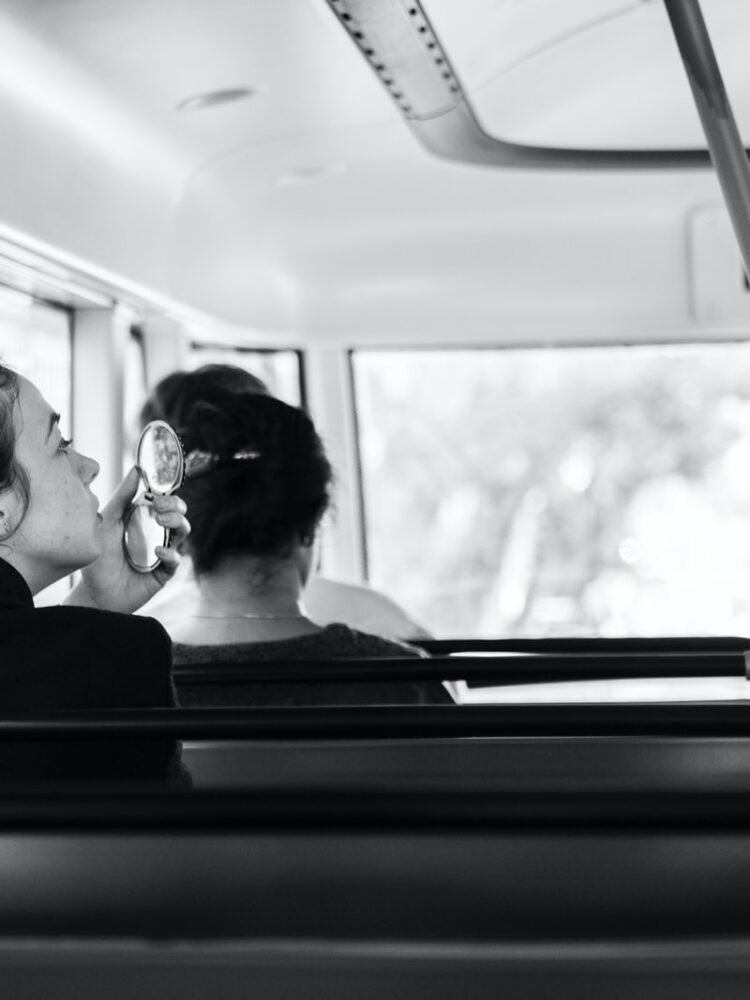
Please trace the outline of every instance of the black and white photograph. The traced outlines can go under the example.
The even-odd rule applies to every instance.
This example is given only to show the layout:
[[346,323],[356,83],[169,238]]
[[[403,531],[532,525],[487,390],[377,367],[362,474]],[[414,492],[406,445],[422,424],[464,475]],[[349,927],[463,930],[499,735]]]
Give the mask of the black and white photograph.
[[0,0],[0,1000],[746,1000],[750,995],[750,14],[749,0]]

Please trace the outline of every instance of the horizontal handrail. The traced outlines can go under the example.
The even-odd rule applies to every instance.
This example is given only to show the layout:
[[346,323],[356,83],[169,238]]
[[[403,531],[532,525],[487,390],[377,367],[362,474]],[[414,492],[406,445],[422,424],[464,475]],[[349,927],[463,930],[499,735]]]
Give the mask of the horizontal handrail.
[[176,666],[172,674],[178,687],[188,685],[227,685],[296,682],[343,682],[350,683],[461,680],[493,686],[618,679],[745,676],[746,666],[743,651],[728,650],[723,652],[637,653],[630,652],[580,653],[499,654],[495,656],[479,656],[299,661],[250,661],[242,663],[220,661],[200,666]]
[[0,830],[25,830],[90,831],[134,829],[148,830],[161,836],[184,829],[208,832],[242,830],[321,830],[338,832],[368,830],[486,831],[490,829],[537,829],[546,833],[584,828],[636,831],[750,829],[750,799],[744,792],[626,791],[608,793],[579,791],[434,791],[423,792],[375,791],[360,793],[348,789],[312,793],[304,788],[281,792],[236,790],[171,792],[167,790],[128,789],[117,793],[99,787],[90,791],[60,789],[63,794],[0,792]]
[[444,737],[552,737],[627,736],[726,737],[750,738],[750,702],[711,702],[688,704],[550,704],[532,705],[376,707],[165,709],[113,710],[6,716],[0,720],[0,741],[136,739],[160,737],[187,740],[291,740],[428,739]]
[[433,655],[446,655],[459,652],[465,653],[506,652],[530,653],[603,654],[627,653],[655,655],[685,653],[710,653],[716,655],[731,655],[750,651],[750,638],[734,636],[706,637],[577,637],[531,638],[498,637],[494,638],[470,638],[416,639],[414,643]]

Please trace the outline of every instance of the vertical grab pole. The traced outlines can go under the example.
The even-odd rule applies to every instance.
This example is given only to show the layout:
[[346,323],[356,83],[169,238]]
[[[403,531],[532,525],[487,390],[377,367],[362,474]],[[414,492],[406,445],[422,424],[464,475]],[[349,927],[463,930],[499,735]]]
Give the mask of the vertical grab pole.
[[664,0],[665,5],[703,127],[712,161],[718,177],[740,249],[746,274],[750,277],[750,168],[698,0]]

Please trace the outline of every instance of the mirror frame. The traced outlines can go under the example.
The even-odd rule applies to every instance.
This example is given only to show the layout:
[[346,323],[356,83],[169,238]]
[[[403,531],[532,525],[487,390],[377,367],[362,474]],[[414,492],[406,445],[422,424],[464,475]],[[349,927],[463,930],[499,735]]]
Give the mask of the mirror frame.
[[[124,553],[129,566],[135,571],[143,574],[153,572],[159,565],[161,561],[157,558],[149,567],[136,563],[132,558],[127,543],[127,537],[129,526],[135,510],[142,506],[138,501],[147,493],[163,496],[171,495],[183,484],[185,477],[185,460],[184,447],[181,439],[175,430],[168,422],[159,419],[151,421],[145,425],[139,437],[136,447],[136,466],[141,484],[146,487],[144,492],[132,502],[123,519],[123,529],[122,544]],[[148,433],[159,427],[166,428],[177,441],[179,449],[179,456],[178,473],[174,485],[165,491],[154,489],[151,484],[139,460],[142,445]],[[161,544],[166,547],[169,543],[171,532],[166,527],[163,531],[163,540]]]

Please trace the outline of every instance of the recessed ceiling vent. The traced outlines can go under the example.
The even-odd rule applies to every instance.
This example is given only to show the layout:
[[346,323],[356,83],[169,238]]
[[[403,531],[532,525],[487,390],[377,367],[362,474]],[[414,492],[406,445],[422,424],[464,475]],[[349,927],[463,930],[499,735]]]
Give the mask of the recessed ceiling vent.
[[200,94],[184,99],[176,105],[176,110],[182,112],[191,112],[205,109],[245,99],[257,94],[259,90],[243,87],[238,87],[213,91]]
[[456,75],[420,3],[400,0],[327,0],[328,4],[363,54],[404,115],[413,121],[428,120],[444,114],[462,101],[463,95]]

